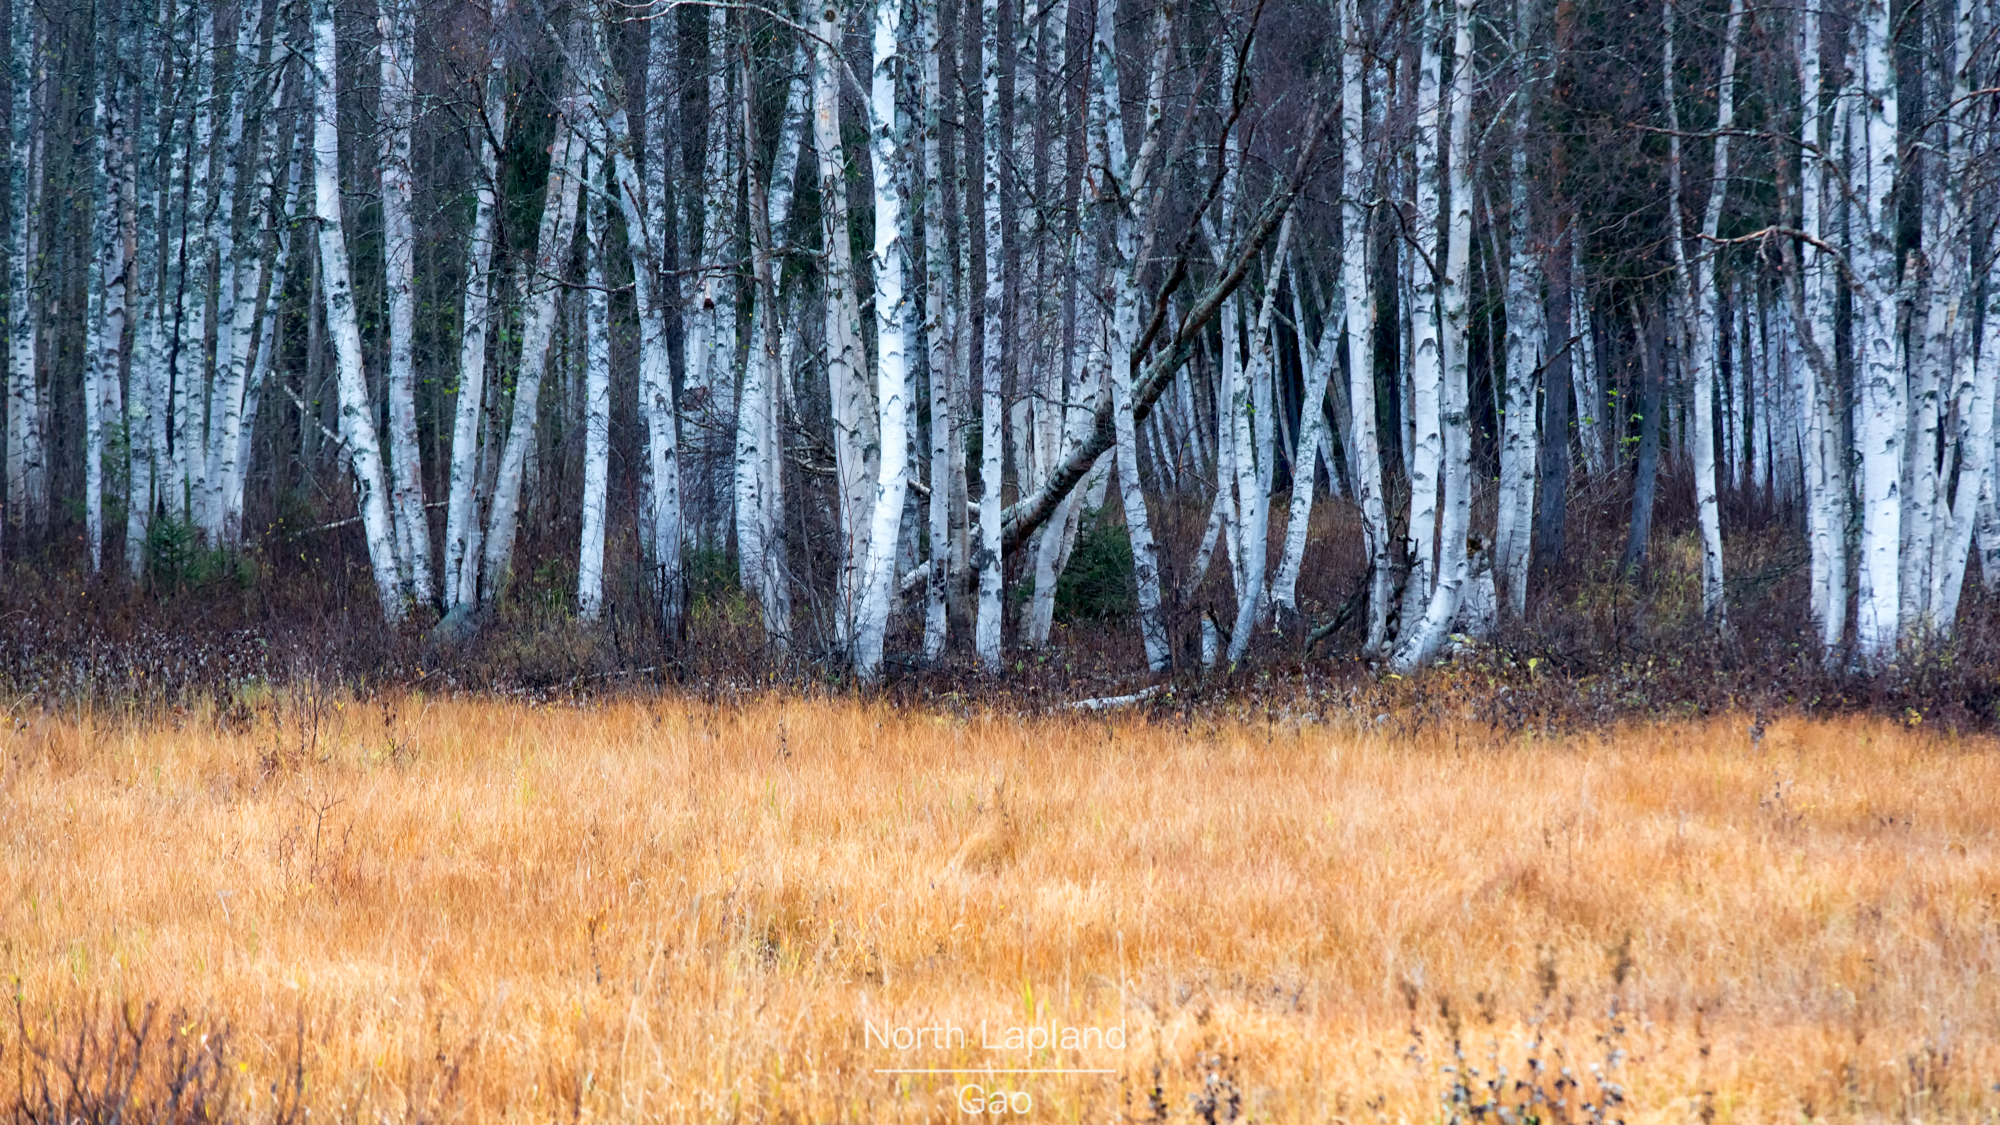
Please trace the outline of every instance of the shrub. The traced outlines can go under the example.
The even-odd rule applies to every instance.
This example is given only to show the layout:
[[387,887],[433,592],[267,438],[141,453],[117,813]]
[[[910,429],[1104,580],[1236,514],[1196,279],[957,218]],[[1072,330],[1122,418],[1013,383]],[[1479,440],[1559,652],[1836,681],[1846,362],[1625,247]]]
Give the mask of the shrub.
[[1121,522],[1113,525],[1100,514],[1083,522],[1067,566],[1058,580],[1055,603],[1055,618],[1066,623],[1087,620],[1107,620],[1127,617],[1135,610],[1136,598],[1133,556],[1127,527]]

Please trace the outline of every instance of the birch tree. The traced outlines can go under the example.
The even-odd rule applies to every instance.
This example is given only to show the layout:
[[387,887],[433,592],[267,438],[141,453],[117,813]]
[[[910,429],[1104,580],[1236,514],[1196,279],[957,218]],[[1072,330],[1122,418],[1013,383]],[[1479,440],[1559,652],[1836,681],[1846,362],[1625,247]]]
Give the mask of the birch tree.
[[529,445],[535,440],[541,388],[549,366],[563,272],[573,243],[581,184],[580,165],[586,148],[576,126],[580,119],[577,94],[573,90],[567,93],[560,108],[532,265],[527,272],[519,366],[516,372],[513,407],[504,445],[499,455],[485,536],[480,595],[483,601],[493,601],[504,587],[511,567]]
[[316,209],[325,316],[334,351],[339,401],[340,435],[348,450],[348,458],[377,592],[386,620],[399,622],[405,611],[379,441],[362,365],[362,346],[352,287],[339,184],[339,143],[336,36],[332,0],[314,0],[311,11],[316,76],[314,110],[314,165]]
[[1531,103],[1534,87],[1531,57],[1533,38],[1531,0],[1517,0],[1513,48],[1517,71],[1517,87],[1511,103],[1507,261],[1505,283],[1506,354],[1505,359],[1505,393],[1500,444],[1500,476],[1493,551],[1496,576],[1507,609],[1518,618],[1525,611],[1539,444],[1536,384],[1542,365],[1545,330],[1539,271],[1533,252],[1527,146]]
[[1698,521],[1702,538],[1703,613],[1716,630],[1727,629],[1713,408],[1716,401],[1716,354],[1719,298],[1718,259],[1713,250],[1727,198],[1730,132],[1734,125],[1734,91],[1738,36],[1743,19],[1743,0],[1731,0],[1717,92],[1718,113],[1708,197],[1699,234],[1703,248],[1700,261],[1691,263],[1681,225],[1681,157],[1680,120],[1675,90],[1675,33],[1674,0],[1665,0],[1662,79],[1669,124],[1669,211],[1673,226],[1671,244],[1676,279],[1684,309],[1691,318],[1686,327],[1694,397],[1691,437]]
[[891,602],[897,578],[898,539],[908,487],[909,401],[908,351],[914,331],[912,309],[904,290],[905,222],[903,167],[907,137],[896,107],[896,83],[899,54],[899,6],[895,0],[876,0],[873,33],[873,66],[870,101],[875,217],[874,263],[877,328],[877,385],[882,443],[861,609],[857,616],[854,667],[864,682],[879,679]]
[[448,608],[478,603],[481,527],[477,505],[480,429],[484,400],[493,282],[491,270],[498,206],[499,155],[507,134],[508,95],[506,42],[499,25],[507,13],[507,0],[491,0],[486,72],[475,76],[474,89],[481,112],[473,130],[478,161],[473,222],[467,242],[466,281],[462,307],[457,396],[454,409],[444,554],[444,600]]
[[412,600],[427,605],[434,599],[429,525],[426,516],[418,446],[414,344],[416,307],[414,267],[417,234],[412,209],[413,190],[412,141],[415,122],[416,39],[413,0],[378,0],[378,20],[383,33],[380,58],[382,137],[382,198],[386,287],[388,295],[388,357],[386,385],[392,486],[391,500],[400,560]]
[[1471,440],[1468,393],[1468,275],[1472,219],[1470,152],[1470,125],[1473,84],[1472,38],[1473,0],[1456,0],[1453,79],[1450,94],[1448,211],[1442,293],[1439,303],[1437,351],[1442,353],[1442,374],[1437,402],[1443,484],[1438,534],[1437,579],[1421,618],[1401,641],[1393,664],[1406,672],[1433,658],[1459,614],[1461,597],[1472,577],[1466,539],[1470,528],[1471,480]]
[[585,621],[596,621],[603,609],[603,578],[608,496],[611,379],[610,320],[605,258],[608,241],[609,211],[607,200],[617,188],[608,173],[606,131],[598,120],[592,122],[587,144],[599,154],[581,176],[590,187],[585,250],[587,261],[583,297],[585,301],[585,383],[582,421],[585,440],[577,596],[579,615]]

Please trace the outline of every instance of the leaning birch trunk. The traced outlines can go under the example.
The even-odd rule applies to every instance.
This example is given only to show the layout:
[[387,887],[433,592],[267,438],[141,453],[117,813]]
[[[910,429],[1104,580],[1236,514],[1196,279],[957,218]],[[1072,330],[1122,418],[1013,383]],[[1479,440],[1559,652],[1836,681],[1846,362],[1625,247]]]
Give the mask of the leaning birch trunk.
[[416,47],[414,0],[377,0],[384,36],[380,58],[382,137],[381,195],[384,231],[385,281],[388,297],[388,365],[386,383],[393,513],[411,598],[422,606],[434,598],[429,526],[425,511],[417,426],[414,357],[416,301],[414,282],[416,227],[413,211],[412,141],[414,132]]
[[[949,285],[951,268],[943,192],[944,88],[942,78],[944,48],[941,13],[933,6],[918,4],[917,11],[924,53],[918,102],[922,106],[923,162],[922,221],[926,252],[924,337],[928,351],[930,387],[930,492],[928,510],[931,568],[927,585],[923,656],[927,664],[942,659],[947,641],[950,572],[951,504],[950,470],[953,415],[951,385],[957,374],[954,363],[954,316]],[[1036,599],[1043,594],[1038,570]]]
[[842,60],[838,50],[842,32],[837,5],[826,3],[814,46],[814,137],[819,169],[824,260],[821,267],[826,363],[832,417],[841,536],[836,621],[837,641],[844,645],[852,642],[855,616],[860,607],[875,486],[880,468],[875,408],[867,389],[859,304],[847,207],[847,165],[840,118]]
[[585,148],[575,128],[574,98],[559,116],[543,209],[535,246],[536,260],[524,287],[527,303],[511,421],[497,467],[485,540],[480,597],[486,603],[497,601],[509,576],[529,444],[534,442],[541,385],[548,368],[563,267],[568,261],[574,231],[580,185],[578,166]]
[[896,564],[908,482],[908,389],[907,350],[911,334],[911,308],[904,292],[905,218],[901,174],[904,140],[897,113],[895,81],[898,40],[898,6],[895,0],[877,0],[874,16],[871,121],[875,214],[875,301],[878,334],[877,399],[880,405],[881,454],[860,613],[856,615],[854,663],[858,677],[870,683],[880,678],[890,608],[897,580]]
[[285,145],[294,156],[280,162],[278,120],[290,79],[290,68],[272,77],[270,95],[262,109],[260,129],[244,158],[258,168],[248,212],[257,241],[255,249],[238,254],[237,264],[224,259],[233,292],[229,316],[218,315],[218,341],[227,335],[228,347],[218,346],[218,386],[211,404],[211,441],[209,473],[211,533],[223,544],[235,546],[242,542],[241,511],[242,479],[248,465],[243,455],[247,391],[259,361],[257,326],[265,317],[267,266],[277,247],[279,170],[287,172],[282,189],[289,194],[297,185],[296,145]]
[[326,320],[334,349],[342,439],[346,443],[373,574],[385,618],[393,624],[402,618],[404,607],[380,449],[363,368],[362,345],[350,277],[349,259],[342,221],[339,175],[339,138],[335,26],[331,0],[313,0],[312,13],[317,81],[314,107],[314,173]]
[[1467,547],[1471,494],[1471,439],[1468,390],[1469,348],[1467,287],[1472,218],[1469,136],[1473,83],[1471,63],[1473,0],[1457,0],[1449,146],[1450,164],[1447,198],[1449,208],[1443,288],[1438,325],[1444,370],[1438,402],[1443,448],[1441,462],[1443,491],[1438,532],[1437,581],[1422,617],[1397,653],[1395,665],[1406,673],[1433,658],[1459,614],[1460,602],[1471,577]]
[[1358,0],[1340,0],[1343,45],[1342,161],[1342,285],[1346,307],[1349,396],[1350,471],[1354,495],[1362,515],[1364,546],[1369,561],[1367,626],[1364,653],[1380,653],[1386,641],[1393,581],[1384,476],[1376,415],[1373,278],[1369,266],[1369,209],[1361,197],[1367,173],[1365,158],[1366,120],[1363,103],[1365,52]]
[[1516,0],[1515,50],[1519,61],[1520,85],[1514,97],[1511,147],[1507,267],[1504,299],[1506,327],[1505,392],[1500,453],[1500,477],[1493,552],[1494,569],[1505,608],[1517,618],[1525,614],[1539,443],[1535,388],[1546,333],[1538,265],[1532,245],[1527,143],[1531,94],[1531,0]]
[[[1267,439],[1274,412],[1267,400],[1256,405],[1260,432],[1255,435],[1259,463],[1246,475],[1239,464],[1239,501],[1249,509],[1240,520],[1246,584],[1239,592],[1239,604],[1227,654],[1228,663],[1233,666],[1242,661],[1263,614],[1268,555],[1270,488],[1273,472],[1274,449]],[[1269,388],[1275,368],[1275,309],[1296,224],[1296,211],[1290,211],[1283,221],[1273,258],[1274,263],[1252,332],[1253,349],[1246,379],[1253,388]],[[1306,473],[1310,475],[1312,451],[1305,451]],[[1247,477],[1249,489],[1242,488]]]
[[[1152,537],[1137,461],[1134,386],[1138,332],[1139,272],[1150,255],[1163,190],[1154,181],[1173,35],[1165,6],[1155,15],[1146,107],[1140,150],[1135,161],[1127,162],[1115,33],[1115,2],[1100,2],[1094,48],[1097,74],[1096,107],[1092,115],[1101,159],[1098,163],[1107,182],[1098,186],[1099,208],[1111,212],[1114,245],[1121,259],[1112,265],[1114,287],[1109,348],[1109,377],[1118,478],[1132,553],[1141,633],[1149,668],[1158,673],[1170,668],[1171,652],[1161,604],[1158,549]],[[1148,200],[1144,216],[1133,214],[1136,200]]]
[[262,286],[257,341],[244,384],[239,428],[224,497],[224,525],[240,538],[246,484],[262,389],[273,368],[280,306],[284,297],[293,254],[301,247],[298,214],[308,136],[306,116],[300,114],[291,143],[282,199],[265,206],[265,221],[271,228],[265,241],[276,246]]
[[[1690,440],[1702,545],[1703,610],[1705,619],[1716,630],[1727,629],[1722,545],[1717,478],[1717,444],[1714,424],[1716,344],[1719,297],[1718,256],[1709,249],[1697,265],[1689,264],[1685,238],[1677,226],[1671,239],[1677,279],[1687,315],[1693,319],[1686,327],[1693,398]],[[1714,247],[1728,187],[1729,131],[1733,128],[1734,82],[1738,37],[1743,15],[1743,0],[1731,0],[1718,91],[1718,116],[1710,189],[1701,230],[1704,248]],[[1669,122],[1669,209],[1675,223],[1680,223],[1680,129],[1674,89],[1675,47],[1674,0],[1664,4],[1663,77]]]
[[1337,359],[1337,348],[1341,330],[1344,298],[1337,284],[1334,299],[1323,311],[1322,329],[1316,342],[1308,342],[1294,284],[1294,322],[1298,329],[1305,375],[1300,430],[1293,459],[1292,491],[1289,497],[1285,539],[1270,599],[1280,625],[1297,617],[1296,585],[1302,569],[1316,487],[1316,459],[1323,450],[1337,497],[1339,480],[1326,433],[1324,401]]
[[2000,385],[2000,302],[1993,296],[2000,287],[2000,262],[1989,264],[1986,282],[1987,304],[1977,367],[1968,347],[1958,360],[1962,372],[1956,441],[1960,454],[1959,468],[1940,569],[1933,594],[1933,608],[1938,629],[1947,636],[1953,631],[1981,505],[1992,493],[1994,477],[1996,385]]
[[444,599],[447,609],[477,604],[480,527],[477,508],[479,450],[493,286],[491,266],[498,206],[498,159],[506,137],[508,100],[507,95],[505,41],[497,26],[506,14],[507,0],[494,0],[491,16],[495,26],[489,37],[490,56],[481,91],[483,115],[477,125],[479,162],[473,223],[469,239],[458,371],[458,386],[454,411],[443,565]]
[[1857,655],[1868,665],[1880,667],[1893,658],[1899,638],[1901,485],[1905,431],[1904,373],[1899,362],[1896,257],[1898,209],[1898,91],[1892,66],[1890,16],[1886,0],[1864,0],[1850,30],[1859,96],[1848,110],[1858,118],[1849,138],[1853,161],[1851,198],[1860,227],[1850,254],[1860,283],[1854,296],[1858,394],[1855,440],[1860,452],[1862,516],[1856,630]]
[[[583,422],[585,442],[577,591],[579,618],[593,622],[600,616],[603,599],[603,568],[606,532],[610,411],[610,324],[605,262],[608,245],[609,209],[604,199],[616,187],[606,172],[606,159],[599,154],[588,178],[598,181],[591,193],[586,251],[585,376]],[[602,155],[606,130],[592,122],[592,148]]]

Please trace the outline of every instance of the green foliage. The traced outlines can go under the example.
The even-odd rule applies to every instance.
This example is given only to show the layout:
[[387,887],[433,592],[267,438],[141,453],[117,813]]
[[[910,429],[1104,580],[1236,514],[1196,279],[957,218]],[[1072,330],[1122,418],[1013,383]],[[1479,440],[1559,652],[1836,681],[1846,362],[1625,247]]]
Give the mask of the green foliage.
[[1065,623],[1087,620],[1106,620],[1129,616],[1137,606],[1133,556],[1127,527],[1122,523],[1111,524],[1100,516],[1087,519],[1079,529],[1077,540],[1067,566],[1059,578],[1055,598],[1055,618]]
[[734,556],[724,549],[690,547],[683,555],[684,572],[686,576],[689,614],[692,620],[719,623],[744,623],[752,620],[747,597],[739,582],[739,573]]
[[212,549],[204,545],[193,522],[161,515],[150,522],[147,535],[146,554],[147,572],[155,588],[165,591],[177,591],[223,583],[234,585],[240,591],[255,587],[258,575],[254,563],[241,552],[225,549]]

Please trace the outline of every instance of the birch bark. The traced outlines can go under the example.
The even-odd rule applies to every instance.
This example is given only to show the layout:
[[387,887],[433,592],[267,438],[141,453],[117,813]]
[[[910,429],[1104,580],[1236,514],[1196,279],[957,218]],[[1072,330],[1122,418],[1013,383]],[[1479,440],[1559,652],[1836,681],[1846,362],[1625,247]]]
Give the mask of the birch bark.
[[607,515],[610,426],[610,322],[605,260],[609,241],[609,208],[605,201],[617,188],[608,171],[606,130],[594,121],[590,130],[591,147],[599,154],[583,178],[593,183],[588,214],[585,291],[585,374],[583,422],[585,440],[577,594],[580,619],[597,621],[603,606],[603,571]]
[[1886,0],[1863,0],[1850,29],[1850,53],[1858,89],[1846,108],[1856,119],[1849,131],[1853,165],[1851,194],[1859,226],[1849,254],[1858,275],[1854,334],[1858,356],[1855,439],[1860,457],[1862,522],[1856,617],[1856,645],[1861,661],[1880,668],[1893,658],[1899,638],[1901,515],[1901,491],[1907,407],[1898,343],[1896,234],[1899,166],[1898,91],[1892,66],[1890,15]]
[[362,347],[352,288],[341,206],[335,22],[331,0],[313,0],[312,11],[315,68],[314,137],[315,196],[327,325],[334,346],[341,435],[346,444],[372,570],[384,616],[392,624],[402,619],[405,607],[395,554],[394,532],[387,501],[380,448],[362,365]]
[[1531,71],[1531,5],[1529,0],[1517,0],[1514,50],[1518,61],[1518,87],[1514,97],[1510,154],[1507,265],[1504,302],[1506,327],[1505,388],[1500,455],[1500,477],[1493,553],[1495,574],[1503,606],[1517,618],[1525,613],[1539,447],[1536,383],[1542,364],[1545,329],[1540,281],[1531,238],[1531,212],[1527,146],[1530,104],[1534,86]]
[[1448,219],[1443,284],[1438,319],[1440,351],[1444,369],[1438,401],[1438,423],[1443,432],[1441,465],[1443,490],[1438,533],[1437,584],[1414,631],[1399,650],[1394,664],[1405,673],[1432,659],[1459,615],[1461,596],[1472,576],[1467,549],[1471,495],[1471,440],[1468,393],[1468,273],[1470,253],[1472,203],[1469,136],[1473,80],[1471,52],[1474,0],[1456,0],[1454,58],[1449,145]]
[[[942,659],[948,638],[948,592],[950,580],[951,499],[950,470],[953,418],[951,386],[960,375],[954,362],[956,321],[950,290],[951,264],[946,229],[943,159],[944,98],[944,42],[941,13],[935,5],[916,5],[923,54],[919,98],[922,109],[922,220],[926,253],[924,339],[928,350],[930,427],[928,526],[931,569],[927,585],[923,656],[928,664]],[[1036,602],[1042,597],[1042,571],[1037,569]],[[1046,641],[1046,628],[1038,641],[1030,624],[1030,643]]]
[[487,602],[496,601],[503,590],[510,570],[528,451],[535,438],[541,386],[548,370],[562,274],[573,241],[581,178],[578,167],[585,149],[576,127],[578,116],[573,93],[559,116],[535,249],[536,259],[524,286],[526,305],[511,421],[497,467],[485,540],[480,597]]
[[392,489],[391,498],[402,569],[408,578],[410,598],[422,606],[434,600],[429,522],[426,518],[417,428],[414,352],[416,305],[414,270],[417,233],[413,208],[414,175],[412,149],[415,120],[416,23],[412,0],[378,0],[378,19],[383,35],[380,59],[382,136],[381,168],[386,290],[388,294],[388,363],[386,384]]
[[1404,254],[1411,302],[1406,306],[1411,335],[1409,419],[1405,426],[1412,431],[1408,472],[1411,493],[1408,514],[1410,564],[1404,587],[1402,621],[1405,628],[1413,628],[1424,613],[1437,575],[1435,570],[1439,485],[1444,439],[1440,424],[1443,366],[1439,336],[1438,274],[1444,257],[1439,225],[1439,181],[1443,156],[1438,135],[1442,99],[1441,0],[1424,0],[1416,93],[1415,176],[1414,211],[1409,228],[1416,248]]
[[88,290],[91,303],[84,394],[85,424],[85,513],[87,558],[92,574],[101,571],[104,533],[104,474],[107,457],[107,432],[117,416],[117,388],[126,316],[127,265],[121,203],[124,179],[126,98],[130,95],[123,81],[123,3],[108,5],[110,57],[102,68],[105,74],[94,104],[98,160],[93,178],[95,245]]
[[[1112,267],[1112,313],[1108,337],[1110,394],[1118,479],[1134,564],[1140,627],[1149,667],[1156,672],[1169,668],[1171,655],[1161,604],[1158,557],[1137,469],[1134,352],[1138,342],[1138,276],[1151,251],[1162,190],[1153,180],[1161,136],[1167,76],[1172,50],[1172,28],[1166,4],[1156,9],[1141,146],[1135,160],[1127,161],[1115,30],[1115,3],[1100,2],[1094,44],[1098,107],[1093,116],[1103,182],[1096,185],[1099,207],[1110,212],[1112,243],[1120,259]],[[1141,198],[1148,202],[1143,218],[1134,211]],[[992,544],[997,567],[998,542]]]
[[819,169],[824,260],[821,269],[827,377],[831,402],[841,536],[840,581],[836,603],[836,636],[843,645],[852,643],[855,615],[860,609],[875,486],[879,473],[878,418],[864,368],[861,316],[847,207],[848,171],[841,125],[841,73],[845,65],[836,48],[842,37],[838,6],[830,1],[824,8],[814,46],[814,137]]
[[[1697,265],[1689,264],[1685,238],[1677,226],[1672,243],[1676,273],[1684,307],[1693,319],[1686,327],[1694,398],[1690,437],[1699,524],[1703,543],[1703,606],[1705,619],[1717,630],[1727,629],[1716,463],[1715,406],[1715,358],[1719,289],[1717,255],[1708,251]],[[1710,188],[1701,231],[1705,246],[1714,246],[1727,193],[1729,132],[1733,127],[1735,70],[1738,38],[1743,16],[1743,0],[1731,0],[1718,91],[1718,117]],[[1670,213],[1680,222],[1680,157],[1679,116],[1675,98],[1675,37],[1674,0],[1667,0],[1663,8],[1665,22],[1663,79],[1669,120],[1669,173]]]
[[1354,494],[1362,515],[1364,545],[1369,563],[1368,621],[1364,652],[1380,654],[1386,642],[1393,576],[1380,441],[1377,428],[1374,344],[1375,306],[1369,259],[1369,209],[1363,201],[1367,118],[1363,105],[1365,50],[1358,0],[1339,0],[1343,42],[1342,77],[1342,280],[1347,328],[1347,373],[1351,414],[1349,458]]
[[1336,284],[1334,298],[1323,311],[1323,323],[1316,341],[1307,340],[1295,281],[1294,322],[1297,327],[1305,371],[1300,430],[1293,462],[1293,480],[1288,505],[1285,539],[1270,599],[1280,625],[1298,616],[1296,586],[1302,569],[1316,487],[1316,455],[1326,450],[1329,475],[1337,497],[1339,477],[1332,464],[1331,443],[1327,440],[1324,401],[1338,357],[1338,344],[1343,323],[1344,297]]
[[904,291],[904,257],[907,252],[902,175],[906,138],[897,114],[895,81],[898,58],[899,6],[895,0],[875,0],[871,118],[876,226],[874,248],[878,329],[877,397],[880,404],[881,452],[861,610],[857,617],[854,665],[864,681],[879,679],[891,601],[895,589],[898,542],[908,486],[908,420],[909,414],[907,350],[913,336],[912,309]]
[[466,288],[462,310],[457,394],[454,408],[443,571],[446,608],[477,604],[481,529],[478,508],[479,453],[493,289],[491,266],[498,206],[498,158],[507,133],[506,41],[499,28],[507,13],[507,0],[493,0],[489,13],[489,63],[478,91],[483,114],[476,124],[478,160],[474,217],[467,248]]
[[981,300],[981,443],[979,536],[972,563],[978,577],[974,643],[977,656],[985,670],[996,673],[1001,665],[1003,560],[1001,538],[1003,510],[1002,479],[1004,451],[1003,420],[1003,379],[1007,350],[1003,322],[1006,288],[1001,169],[1010,142],[1002,114],[999,0],[982,0],[982,93],[980,102],[982,149],[982,221],[984,230],[983,281]]

